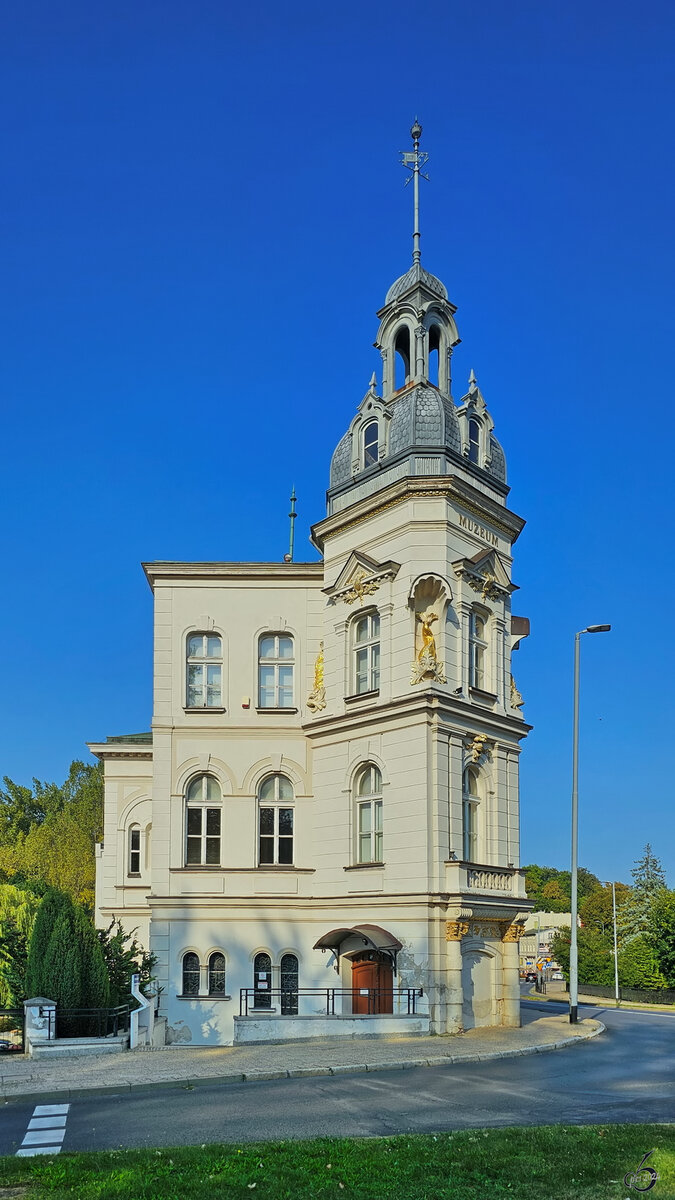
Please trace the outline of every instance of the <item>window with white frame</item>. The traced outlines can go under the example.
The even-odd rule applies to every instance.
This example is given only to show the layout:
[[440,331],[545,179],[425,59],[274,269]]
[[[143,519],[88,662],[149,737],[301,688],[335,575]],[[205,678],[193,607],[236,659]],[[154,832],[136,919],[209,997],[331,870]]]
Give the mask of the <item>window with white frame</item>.
[[294,811],[293,805],[294,797],[292,784],[284,775],[276,774],[266,778],[260,785],[258,793],[259,847],[259,865],[293,865]]
[[478,773],[472,767],[467,767],[463,774],[462,822],[463,828],[463,859],[468,862],[477,862],[477,856],[479,791],[478,784]]
[[357,695],[378,690],[380,682],[380,620],[378,612],[371,612],[355,620],[352,624],[353,688],[353,692]]
[[141,871],[141,831],[139,825],[133,825],[129,827],[128,836],[128,874],[134,876],[140,875]]
[[480,458],[480,422],[475,418],[470,418],[468,422],[468,433],[469,437],[468,448],[468,457],[470,462],[479,466]]
[[364,469],[377,464],[378,460],[379,442],[379,435],[378,422],[375,419],[366,425],[363,432],[363,453]]
[[198,996],[200,989],[200,965],[198,955],[194,952],[188,952],[183,955],[182,964],[182,996]]
[[191,708],[222,708],[222,643],[220,637],[214,634],[196,633],[190,635],[187,640],[186,707]]
[[220,787],[216,779],[209,775],[202,775],[193,779],[188,786],[186,797],[186,833],[185,866],[220,866],[221,850],[221,828],[222,812]]
[[225,982],[225,956],[220,952],[214,952],[209,956],[208,965],[208,992],[209,996],[224,996],[226,991]]
[[356,818],[356,860],[358,864],[364,864],[383,861],[383,823],[382,800],[382,777],[379,768],[373,764],[366,764],[356,776],[355,796]]
[[263,708],[292,708],[294,704],[294,645],[292,636],[270,633],[262,636],[259,640],[258,677],[258,707]]
[[486,690],[487,674],[487,624],[485,616],[473,609],[469,617],[469,685],[479,689]]

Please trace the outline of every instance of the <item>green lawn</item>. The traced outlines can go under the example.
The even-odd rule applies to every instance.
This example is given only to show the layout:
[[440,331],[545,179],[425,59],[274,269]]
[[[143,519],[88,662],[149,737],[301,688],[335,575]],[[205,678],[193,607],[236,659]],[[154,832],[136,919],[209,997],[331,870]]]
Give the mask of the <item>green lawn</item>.
[[[528,1200],[633,1200],[641,1194],[623,1183],[625,1172],[634,1171],[647,1150],[655,1150],[648,1161],[661,1176],[648,1194],[651,1200],[675,1200],[675,1125],[624,1125],[614,1126],[515,1128],[362,1140],[325,1139],[242,1145],[220,1145],[158,1150],[101,1152],[31,1158],[0,1158],[0,1195],[24,1195],[27,1200],[188,1200],[259,1198],[263,1200],[297,1200],[316,1197],[367,1200],[492,1200],[499,1197]],[[26,1185],[24,1193],[1,1190]]]

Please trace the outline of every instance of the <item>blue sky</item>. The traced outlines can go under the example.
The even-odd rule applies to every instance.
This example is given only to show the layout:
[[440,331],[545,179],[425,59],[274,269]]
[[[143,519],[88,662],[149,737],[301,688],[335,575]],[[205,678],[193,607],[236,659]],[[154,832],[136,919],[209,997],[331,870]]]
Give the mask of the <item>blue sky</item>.
[[330,455],[380,362],[372,344],[385,291],[410,262],[411,195],[396,157],[417,114],[431,158],[422,200],[422,262],[444,280],[455,303],[462,342],[454,357],[455,396],[474,368],[507,454],[511,506],[529,521],[516,549],[516,610],[531,617],[533,631],[514,661],[533,731],[522,758],[522,860],[568,865],[573,633],[589,623],[612,622],[613,633],[582,640],[581,861],[604,878],[623,878],[648,839],[675,883],[675,827],[671,778],[674,657],[669,615],[673,591],[672,240],[675,14],[665,0],[637,7],[622,0],[461,4],[446,0],[335,5],[186,3],[51,4],[28,1],[5,12],[0,60],[3,183],[0,203],[2,456],[0,549],[5,570],[0,597],[5,679],[0,700],[0,772],[18,780],[62,778],[88,740],[149,727],[151,698],[151,597],[139,564],[150,559],[280,560],[286,548],[289,487],[298,489],[297,557],[313,558],[307,528],[322,515]]

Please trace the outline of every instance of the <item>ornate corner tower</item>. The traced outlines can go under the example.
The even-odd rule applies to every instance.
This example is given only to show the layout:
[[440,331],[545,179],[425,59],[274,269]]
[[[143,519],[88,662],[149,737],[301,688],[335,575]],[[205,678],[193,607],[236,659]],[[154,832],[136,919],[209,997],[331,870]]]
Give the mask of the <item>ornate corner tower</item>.
[[[314,746],[317,804],[335,808],[336,765],[340,763],[340,795],[350,797],[349,895],[368,894],[371,919],[386,925],[387,907],[404,894],[418,898],[408,906],[411,928],[424,912],[428,927],[426,985],[430,989],[433,1027],[440,1032],[478,1024],[519,1024],[518,948],[519,916],[529,909],[519,865],[519,751],[528,729],[511,669],[511,655],[529,631],[529,621],[512,615],[512,553],[525,522],[507,506],[506,459],[473,370],[459,403],[452,398],[452,355],[460,341],[453,304],[443,283],[421,265],[418,185],[428,156],[420,148],[421,126],[412,127],[413,151],[402,156],[414,183],[413,264],[387,291],[375,344],[382,356],[381,387],[374,376],[331,460],[326,518],[313,528],[313,540],[324,556],[327,600],[322,636],[322,707],[303,726]],[[368,821],[381,821],[381,836],[361,831],[359,791],[365,763],[382,791],[381,809],[369,808]],[[381,919],[371,916],[374,901],[382,911]]]

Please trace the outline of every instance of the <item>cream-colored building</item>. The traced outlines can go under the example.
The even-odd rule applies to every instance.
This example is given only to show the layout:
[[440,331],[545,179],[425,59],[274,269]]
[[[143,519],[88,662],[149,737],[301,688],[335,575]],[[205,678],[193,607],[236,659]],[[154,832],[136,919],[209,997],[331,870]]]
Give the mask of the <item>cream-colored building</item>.
[[105,840],[98,859],[97,904],[99,922],[118,914],[154,951],[169,1040],[208,1044],[346,1033],[449,1032],[478,1025],[519,1023],[518,941],[528,904],[519,865],[519,753],[526,726],[510,660],[529,623],[511,613],[513,546],[525,523],[508,506],[504,455],[474,374],[458,405],[451,395],[451,359],[459,338],[445,285],[421,267],[417,234],[412,267],[390,287],[380,318],[381,386],[374,379],[332,458],[326,515],[311,531],[319,561],[272,563],[147,563],[144,568],[155,602],[153,733],[114,738],[90,748],[106,763]]

